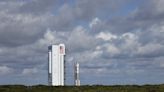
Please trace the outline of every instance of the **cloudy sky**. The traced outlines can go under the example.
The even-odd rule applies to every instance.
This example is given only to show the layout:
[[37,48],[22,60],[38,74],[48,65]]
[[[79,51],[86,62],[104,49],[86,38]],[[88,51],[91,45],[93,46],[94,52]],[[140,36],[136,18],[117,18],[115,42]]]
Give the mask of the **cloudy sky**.
[[164,0],[0,0],[0,85],[7,84],[23,84],[28,85],[43,84],[47,84],[47,72],[48,66],[47,55],[48,45],[63,43],[66,45],[66,85],[73,85],[73,63],[77,61],[80,63],[80,73],[81,84],[85,85],[88,84],[102,84],[106,85],[123,84],[157,84],[164,83]]

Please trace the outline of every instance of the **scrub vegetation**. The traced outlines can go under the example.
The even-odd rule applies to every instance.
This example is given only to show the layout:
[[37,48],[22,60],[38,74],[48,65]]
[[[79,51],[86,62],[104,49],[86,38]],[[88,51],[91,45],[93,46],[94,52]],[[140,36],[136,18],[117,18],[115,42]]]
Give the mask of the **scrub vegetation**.
[[78,87],[72,86],[56,87],[52,87],[43,85],[30,86],[16,85],[1,85],[0,88],[0,92],[164,92],[164,84],[160,84],[162,85],[144,85],[140,86],[136,85],[121,85],[109,86],[97,85],[89,86],[85,85],[87,86],[82,86]]

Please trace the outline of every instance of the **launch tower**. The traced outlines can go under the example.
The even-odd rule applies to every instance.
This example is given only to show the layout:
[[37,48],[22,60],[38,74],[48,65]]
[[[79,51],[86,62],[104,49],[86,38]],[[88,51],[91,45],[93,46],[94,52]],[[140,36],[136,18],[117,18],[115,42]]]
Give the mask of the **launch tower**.
[[64,77],[65,73],[65,69],[64,68],[65,64],[64,60],[65,52],[65,46],[64,44],[60,44],[58,45],[52,45],[48,47],[48,67],[49,65],[48,72],[48,79],[49,85],[54,86],[64,86],[65,82],[65,75]]

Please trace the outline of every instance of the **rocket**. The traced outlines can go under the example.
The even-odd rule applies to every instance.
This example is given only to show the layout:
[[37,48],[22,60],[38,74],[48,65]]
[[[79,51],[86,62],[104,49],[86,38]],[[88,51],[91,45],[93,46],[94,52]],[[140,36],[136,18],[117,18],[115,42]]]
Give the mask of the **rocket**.
[[79,63],[76,62],[74,65],[74,77],[75,79],[74,80],[75,86],[80,86],[79,71]]

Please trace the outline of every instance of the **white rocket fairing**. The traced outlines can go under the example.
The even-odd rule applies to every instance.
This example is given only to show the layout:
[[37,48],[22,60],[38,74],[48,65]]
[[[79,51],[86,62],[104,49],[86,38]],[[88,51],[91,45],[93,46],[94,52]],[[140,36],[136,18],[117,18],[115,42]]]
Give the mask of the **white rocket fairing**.
[[48,67],[49,65],[48,71],[48,75],[49,85],[56,86],[64,86],[64,60],[65,50],[65,46],[64,44],[61,44],[57,45],[52,45],[48,47],[48,64],[49,62]]

